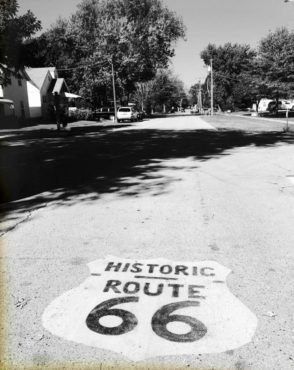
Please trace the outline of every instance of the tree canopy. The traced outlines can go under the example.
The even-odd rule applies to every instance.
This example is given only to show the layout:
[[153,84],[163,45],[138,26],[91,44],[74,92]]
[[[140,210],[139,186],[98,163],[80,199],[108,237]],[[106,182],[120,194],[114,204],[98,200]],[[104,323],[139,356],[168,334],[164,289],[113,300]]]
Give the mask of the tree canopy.
[[161,112],[163,111],[163,107],[165,107],[166,111],[170,111],[173,106],[175,108],[186,104],[182,104],[187,102],[187,98],[184,87],[183,82],[169,70],[160,69],[153,80],[145,82],[140,82],[136,84],[136,89],[133,94],[132,98],[137,104],[140,108],[148,111],[155,110]]
[[2,72],[0,76],[0,84],[4,84],[8,82],[9,77],[12,73],[16,72],[24,66],[30,63],[28,58],[30,45],[28,42],[37,31],[41,29],[41,23],[29,9],[24,15],[18,16],[17,15],[19,7],[17,0],[0,0],[0,65]]
[[117,89],[120,96],[127,95],[134,90],[136,82],[148,81],[154,77],[158,69],[167,67],[170,59],[174,54],[174,47],[177,40],[185,36],[185,28],[181,19],[158,0],[83,0],[79,5],[77,11],[67,20],[60,20],[36,40],[39,53],[36,63],[56,66],[67,80],[71,88],[83,95],[92,97],[92,100],[107,89],[111,76],[111,67],[109,63],[113,63],[116,74]]
[[[214,82],[214,95],[215,103],[224,108],[233,108],[235,104],[242,104],[247,101],[249,90],[249,82],[246,78],[252,71],[254,60],[256,56],[256,52],[248,45],[226,43],[224,46],[217,46],[213,44],[209,44],[206,49],[201,52],[201,57],[206,65],[209,66],[211,58],[213,60]],[[210,74],[204,86],[204,91],[210,84]]]
[[[213,59],[214,80],[215,92],[215,102],[225,109],[230,108],[249,106],[253,101],[257,101],[263,97],[277,98],[282,97],[290,97],[294,95],[294,31],[290,31],[285,28],[280,28],[272,32],[261,40],[256,50],[254,50],[248,45],[233,44],[228,43],[222,46],[217,46],[210,44],[202,51],[201,57],[207,66],[210,64],[210,59]],[[206,82],[209,86],[209,75]]]
[[275,31],[270,33],[260,41],[258,49],[258,56],[257,61],[259,74],[270,91],[272,95],[288,97],[287,96],[294,92],[294,31],[291,32],[285,28],[280,28]]

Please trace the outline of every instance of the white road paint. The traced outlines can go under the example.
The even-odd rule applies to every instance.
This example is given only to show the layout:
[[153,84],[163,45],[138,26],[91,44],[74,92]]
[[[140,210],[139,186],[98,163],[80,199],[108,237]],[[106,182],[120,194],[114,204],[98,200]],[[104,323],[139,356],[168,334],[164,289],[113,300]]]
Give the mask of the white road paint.
[[[117,352],[135,361],[157,356],[209,353],[219,353],[239,347],[250,342],[255,332],[257,324],[257,317],[229,291],[225,281],[230,270],[213,261],[189,262],[174,262],[164,259],[146,260],[136,261],[109,256],[102,260],[97,260],[88,264],[91,274],[81,285],[65,293],[53,301],[46,309],[42,318],[44,327],[53,334],[72,341]],[[121,298],[126,298],[126,302],[122,302]],[[119,309],[125,311],[110,311]]]

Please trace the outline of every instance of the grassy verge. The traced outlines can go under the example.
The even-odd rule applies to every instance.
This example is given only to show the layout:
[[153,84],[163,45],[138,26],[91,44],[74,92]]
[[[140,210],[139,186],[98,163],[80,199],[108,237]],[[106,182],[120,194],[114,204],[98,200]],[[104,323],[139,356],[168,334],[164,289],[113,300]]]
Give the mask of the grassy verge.
[[[244,116],[244,117],[232,115],[217,114],[212,117],[210,116],[201,116],[202,119],[216,128],[219,129],[254,131],[283,131],[286,126],[286,119],[278,118],[280,119],[268,119],[252,117]],[[292,121],[288,122],[292,122],[291,126],[294,126]],[[294,128],[291,129],[294,130]]]

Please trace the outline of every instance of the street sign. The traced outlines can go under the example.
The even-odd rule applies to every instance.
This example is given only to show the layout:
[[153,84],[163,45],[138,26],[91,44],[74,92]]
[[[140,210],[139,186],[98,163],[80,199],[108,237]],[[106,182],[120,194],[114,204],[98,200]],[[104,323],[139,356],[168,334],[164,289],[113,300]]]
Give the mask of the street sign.
[[230,270],[214,261],[186,262],[173,262],[166,259],[144,260],[131,260],[109,256],[104,259],[97,260],[88,264],[91,274],[81,285],[63,294],[52,302],[45,311],[42,318],[44,327],[53,334],[68,340],[117,352],[133,360],[140,360],[156,356],[179,355],[191,355],[203,353],[216,353],[234,349],[251,341],[257,325],[257,317],[231,293],[226,284],[226,278]]

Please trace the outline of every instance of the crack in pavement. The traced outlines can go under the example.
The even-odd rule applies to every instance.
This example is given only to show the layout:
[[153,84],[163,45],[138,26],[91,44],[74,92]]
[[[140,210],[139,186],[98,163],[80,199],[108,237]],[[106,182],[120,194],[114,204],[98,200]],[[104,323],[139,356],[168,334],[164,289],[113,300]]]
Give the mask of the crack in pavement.
[[[46,203],[41,206],[39,206],[29,211],[27,211],[28,213],[26,216],[19,221],[13,225],[6,228],[4,226],[3,229],[0,233],[0,238],[1,238],[7,234],[8,232],[12,231],[18,227],[21,224],[25,222],[29,219],[30,219],[34,212],[40,209],[46,208],[47,207],[49,203]],[[5,222],[5,216],[3,219],[3,222]]]
[[33,211],[28,211],[28,213],[26,217],[25,217],[15,224],[5,229],[4,230],[4,231],[0,233],[0,238],[7,234],[9,232],[13,230],[21,224],[27,221],[32,215]]

